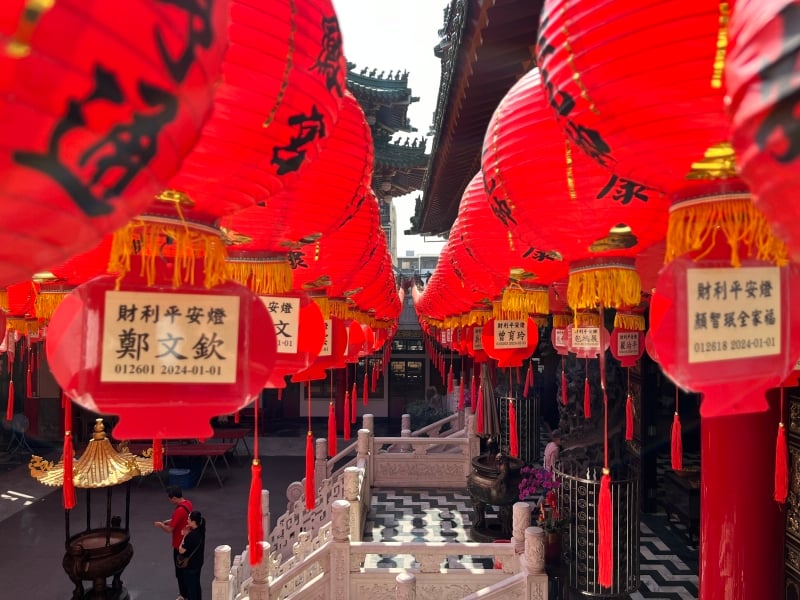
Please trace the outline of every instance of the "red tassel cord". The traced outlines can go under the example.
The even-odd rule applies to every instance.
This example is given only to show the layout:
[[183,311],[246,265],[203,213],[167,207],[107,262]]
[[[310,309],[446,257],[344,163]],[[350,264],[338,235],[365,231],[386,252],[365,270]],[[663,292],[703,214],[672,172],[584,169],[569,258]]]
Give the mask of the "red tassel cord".
[[678,390],[676,386],[676,405],[671,434],[671,466],[674,471],[680,471],[683,469],[682,460],[682,438],[681,425],[678,407]]
[[259,564],[263,558],[263,548],[260,543],[264,539],[263,512],[261,501],[262,481],[262,469],[259,457],[259,433],[258,428],[259,424],[258,407],[259,403],[257,400],[254,404],[254,422],[253,459],[251,467],[251,483],[248,500],[248,531],[249,561],[251,566]]
[[774,494],[775,501],[782,504],[786,502],[788,491],[789,478],[788,473],[788,454],[786,434],[783,418],[784,410],[784,389],[781,387],[780,420],[778,427],[776,446],[775,471]]
[[277,397],[278,401],[282,401],[283,391],[284,388],[278,388],[277,391]]
[[476,415],[476,434],[484,434],[484,404],[482,380],[478,390],[477,408]]
[[613,582],[613,525],[612,502],[610,487],[610,472],[608,468],[604,468],[600,486],[600,492],[598,504],[598,583],[604,587],[611,587]]
[[449,367],[447,378],[447,393],[451,395],[454,391],[454,380],[453,367],[452,362]]
[[628,390],[626,400],[626,427],[625,438],[627,442],[633,440],[634,421],[632,397],[630,391],[630,369],[628,366],[627,370]]
[[563,406],[567,406],[568,401],[567,378],[565,368],[565,357],[562,356],[562,362],[561,385],[561,397]]
[[349,392],[345,391],[344,401],[343,430],[343,436],[345,440],[351,440],[351,425],[349,417],[351,411],[350,406],[350,401]]
[[528,367],[524,387],[523,393],[523,397],[528,398],[531,390],[534,384],[533,365],[532,360]]
[[366,371],[365,371],[363,383],[362,396],[362,402],[364,406],[368,405],[369,384],[368,377]]
[[314,446],[313,433],[309,430],[307,434],[306,445],[306,463],[305,486],[305,505],[307,510],[313,510],[316,506],[315,466]]
[[70,399],[65,396],[61,397],[65,401],[64,406],[64,424],[65,430],[62,461],[63,459],[63,504],[65,509],[70,510],[76,506],[76,496],[73,475],[73,465],[74,453],[71,430],[72,424],[72,409]]
[[352,386],[351,399],[351,423],[354,424],[357,422],[357,387],[355,381]]
[[9,375],[7,406],[6,421],[12,421],[14,414],[15,391],[13,377],[13,355],[7,354],[8,359]]
[[263,557],[263,549],[260,543],[263,539],[263,515],[261,503],[262,477],[262,468],[259,460],[256,456],[253,460],[251,468],[251,484],[249,492],[248,505],[248,529],[249,561],[251,566],[259,564]]
[[519,457],[519,441],[517,427],[517,417],[515,405],[515,401],[511,398],[509,401],[509,428],[510,450],[510,455],[513,457]]
[[465,407],[465,393],[466,383],[464,380],[465,374],[462,368],[462,375],[460,383],[458,405],[458,411],[463,411]]
[[379,371],[377,362],[375,362],[372,369],[371,390],[372,393],[377,393],[377,387],[379,376]]
[[240,422],[240,412],[238,409],[234,414],[234,424],[239,424]]
[[584,416],[586,420],[591,419],[591,389],[588,378],[588,359],[584,359],[586,360],[586,372],[584,386],[584,400],[583,404]]
[[153,451],[152,455],[153,465],[153,470],[159,472],[163,471],[164,466],[163,461],[163,449],[162,440],[159,438],[153,440]]
[[[472,378],[471,376],[470,381],[470,409],[473,414],[475,414],[477,406],[476,387],[477,371],[473,370]],[[477,365],[477,363],[474,364]]]
[[335,403],[332,401],[329,402],[328,421],[328,454],[330,458],[337,454],[337,432],[335,410]]
[[27,353],[26,378],[26,387],[25,392],[27,397],[33,397],[32,377],[32,373],[34,356],[33,349],[29,346]]

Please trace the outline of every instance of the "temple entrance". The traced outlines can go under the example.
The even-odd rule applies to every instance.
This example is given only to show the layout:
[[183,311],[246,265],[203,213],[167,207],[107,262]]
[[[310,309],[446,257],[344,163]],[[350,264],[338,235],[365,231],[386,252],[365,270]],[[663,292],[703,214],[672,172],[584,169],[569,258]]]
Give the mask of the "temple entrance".
[[389,419],[400,419],[408,403],[425,397],[425,356],[410,358],[391,358],[388,371],[389,381]]

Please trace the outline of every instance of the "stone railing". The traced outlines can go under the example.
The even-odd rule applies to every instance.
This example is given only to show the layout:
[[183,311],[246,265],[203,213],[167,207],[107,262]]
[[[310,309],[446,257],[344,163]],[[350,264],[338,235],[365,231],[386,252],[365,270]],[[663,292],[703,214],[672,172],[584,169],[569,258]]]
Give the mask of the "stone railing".
[[[518,502],[513,506],[513,536],[510,544],[472,543],[356,542],[351,539],[351,504],[346,500],[335,500],[331,507],[332,520],[323,527],[314,539],[306,533],[295,545],[293,557],[284,563],[268,542],[262,542],[264,558],[250,570],[246,552],[231,563],[231,550],[228,545],[215,548],[212,600],[347,600],[351,598],[369,598],[373,600],[466,600],[510,598],[543,599],[547,597],[548,578],[544,571],[544,533],[539,527],[531,527],[531,508],[528,503]],[[412,567],[398,573],[398,569],[363,567],[368,554],[388,554],[413,557]],[[443,568],[453,556],[492,556],[496,569]]]

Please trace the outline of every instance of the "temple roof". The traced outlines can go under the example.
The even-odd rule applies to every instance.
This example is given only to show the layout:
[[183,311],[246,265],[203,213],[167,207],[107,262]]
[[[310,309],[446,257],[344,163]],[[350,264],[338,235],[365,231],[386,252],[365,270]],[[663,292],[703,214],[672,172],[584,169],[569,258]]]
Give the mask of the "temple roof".
[[434,135],[431,163],[424,182],[421,212],[416,221],[419,225],[415,233],[433,235],[447,232],[455,219],[461,197],[468,183],[479,169],[484,134],[496,106],[517,80],[533,66],[536,39],[543,0],[500,0],[490,3],[473,0],[453,0],[445,10],[444,26],[440,33],[442,38],[435,50],[442,62],[442,77],[434,120]]

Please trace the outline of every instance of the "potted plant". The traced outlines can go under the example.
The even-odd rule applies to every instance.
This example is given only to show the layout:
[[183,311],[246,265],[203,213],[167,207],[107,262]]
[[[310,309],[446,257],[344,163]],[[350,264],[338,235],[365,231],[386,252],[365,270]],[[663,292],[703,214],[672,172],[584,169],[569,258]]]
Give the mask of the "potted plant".
[[559,564],[561,551],[561,532],[568,521],[561,516],[558,506],[558,499],[556,491],[561,484],[554,476],[553,472],[542,467],[526,466],[521,471],[523,478],[519,485],[519,500],[538,502],[533,512],[536,516],[537,525],[545,531],[545,559],[547,564]]

